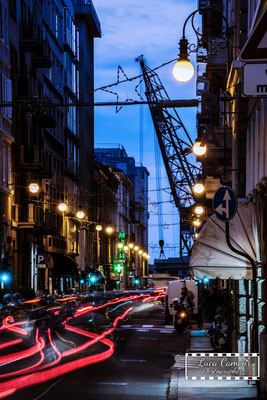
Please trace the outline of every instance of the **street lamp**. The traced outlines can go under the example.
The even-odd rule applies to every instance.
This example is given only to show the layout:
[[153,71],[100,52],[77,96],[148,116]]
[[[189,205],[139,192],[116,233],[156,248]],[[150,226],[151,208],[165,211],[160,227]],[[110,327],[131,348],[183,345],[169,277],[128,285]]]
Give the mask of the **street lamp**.
[[134,246],[134,245],[135,244],[131,243],[128,245],[131,250]]
[[194,68],[188,58],[188,43],[187,39],[183,36],[179,43],[180,47],[180,50],[178,62],[174,65],[173,70],[173,74],[176,80],[180,82],[187,82],[192,79],[192,78],[194,74]]
[[130,248],[126,245],[125,247],[124,245],[124,251],[128,251],[129,249]]
[[138,254],[142,255],[143,253],[144,252],[140,249],[138,252]]
[[37,193],[38,193],[39,189],[40,189],[38,184],[36,183],[30,183],[28,189],[29,187],[29,191],[34,194]]
[[58,209],[62,212],[65,212],[67,209],[67,204],[65,203],[61,203],[58,205]]
[[77,210],[76,217],[79,219],[83,219],[85,217],[85,213],[81,210],[79,210],[78,212]]
[[193,186],[193,190],[195,194],[199,194],[198,195],[203,193],[204,191],[204,185],[201,183],[197,183]]
[[134,246],[134,250],[137,251],[139,250],[139,246],[135,245],[137,246]]
[[97,231],[101,231],[102,229],[102,225],[98,224],[97,223],[96,228]]
[[205,154],[207,149],[206,145],[202,146],[201,145],[201,141],[200,143],[199,141],[195,143],[193,147],[193,151],[196,156],[201,156]]
[[109,234],[113,233],[113,228],[110,226],[109,225],[106,229],[106,232]]
[[119,243],[118,246],[119,249],[122,249],[124,245],[122,244],[124,243]]
[[197,219],[193,221],[194,226],[199,227],[201,224],[200,220],[198,219]]
[[202,215],[204,211],[204,208],[201,206],[196,206],[194,210],[195,214],[200,215]]

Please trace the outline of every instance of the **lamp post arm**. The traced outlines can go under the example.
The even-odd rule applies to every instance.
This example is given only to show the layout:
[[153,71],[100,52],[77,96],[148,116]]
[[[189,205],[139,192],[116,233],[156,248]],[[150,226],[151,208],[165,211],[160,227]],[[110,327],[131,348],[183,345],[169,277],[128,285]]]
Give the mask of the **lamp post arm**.
[[[227,31],[227,36],[228,36],[230,31],[230,27],[228,22],[226,18],[222,12],[214,8],[213,8],[216,4],[213,5],[208,7],[200,10],[201,9],[198,9],[192,12],[186,19],[183,26],[183,40],[185,37],[185,30],[187,22],[191,19],[190,18],[194,17],[195,14],[199,12],[204,12],[212,10],[220,14],[222,17],[226,25]],[[193,26],[195,33],[201,36],[204,36],[199,33],[197,33]]]

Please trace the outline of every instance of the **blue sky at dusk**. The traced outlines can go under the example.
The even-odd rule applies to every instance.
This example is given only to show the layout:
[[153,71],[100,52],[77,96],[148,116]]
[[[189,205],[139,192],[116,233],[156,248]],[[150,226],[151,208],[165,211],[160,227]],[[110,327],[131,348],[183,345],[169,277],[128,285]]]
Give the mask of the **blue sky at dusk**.
[[[140,66],[134,59],[143,53],[149,67],[154,68],[176,57],[178,52],[178,42],[182,35],[182,28],[186,18],[197,6],[197,0],[166,0],[162,1],[148,0],[93,0],[101,23],[102,38],[95,40],[95,88],[111,83],[116,82],[118,64],[122,67],[129,78],[140,74]],[[95,145],[102,143],[123,144],[129,156],[133,156],[138,163],[140,159],[140,106],[126,106],[117,115],[114,107],[95,107]],[[169,185],[162,162],[162,187],[168,189],[162,192],[163,231],[165,243],[173,248],[165,249],[166,257],[178,256],[179,235],[178,216],[174,206],[167,202],[172,198],[168,193]],[[148,107],[143,105],[143,164],[150,171],[149,184],[149,203],[157,201],[156,192],[154,141],[154,128]],[[178,83],[172,76],[173,63],[158,70],[157,72],[171,99],[188,99],[196,97],[196,84],[194,79],[188,83]],[[196,136],[196,108],[177,109],[181,119],[193,138]],[[136,81],[124,83],[109,90],[119,93],[119,100],[123,101],[127,99],[139,100],[134,88],[140,81]],[[148,207],[150,212],[149,227],[149,244],[158,244],[158,207],[152,204]],[[95,95],[95,101],[116,101],[115,95],[98,90]],[[186,30],[186,35],[190,43],[196,43],[196,38],[189,23]],[[151,261],[159,255],[159,251],[150,247]],[[195,55],[193,54],[190,59],[195,65]]]

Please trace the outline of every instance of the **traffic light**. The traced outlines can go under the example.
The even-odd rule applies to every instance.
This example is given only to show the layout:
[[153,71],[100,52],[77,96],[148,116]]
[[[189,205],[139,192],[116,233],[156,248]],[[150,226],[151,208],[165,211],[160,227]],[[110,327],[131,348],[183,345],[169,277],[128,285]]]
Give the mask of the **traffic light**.
[[0,276],[0,280],[5,283],[7,283],[10,279],[10,274],[7,272],[2,271],[1,275]]
[[95,284],[97,280],[97,276],[95,274],[91,274],[89,278],[89,280],[91,284]]
[[87,275],[85,271],[81,271],[80,274],[80,284],[83,284],[88,281],[88,273]]
[[115,265],[114,269],[115,273],[121,274],[123,272],[124,268],[120,263],[119,263]]

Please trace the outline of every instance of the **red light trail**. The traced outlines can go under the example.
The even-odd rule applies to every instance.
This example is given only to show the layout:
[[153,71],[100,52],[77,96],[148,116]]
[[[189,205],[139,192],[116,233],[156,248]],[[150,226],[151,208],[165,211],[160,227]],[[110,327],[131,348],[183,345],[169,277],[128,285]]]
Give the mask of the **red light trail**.
[[[10,395],[16,391],[36,384],[43,383],[67,373],[86,366],[103,361],[112,356],[114,352],[114,343],[105,337],[109,335],[115,330],[120,320],[123,320],[133,308],[131,307],[126,310],[122,315],[116,317],[109,329],[103,332],[101,335],[72,326],[64,322],[66,330],[90,339],[83,344],[74,348],[64,351],[61,353],[53,341],[50,327],[47,331],[49,343],[48,345],[53,349],[57,356],[56,360],[45,364],[45,355],[44,350],[46,349],[45,340],[39,334],[39,330],[37,329],[35,338],[36,344],[29,349],[6,355],[0,356],[0,364],[11,363],[40,354],[39,360],[27,367],[19,370],[0,375],[0,378],[10,378],[16,375],[21,375],[20,377],[16,377],[0,383],[0,399]],[[144,294],[139,295],[132,295],[128,297],[120,298],[111,301],[96,307],[91,305],[78,309],[74,316],[78,317],[86,313],[94,311],[120,303],[141,298]],[[108,349],[100,353],[88,356],[71,361],[67,361],[62,364],[58,365],[62,360],[81,352],[99,342],[108,347]],[[13,322],[13,316],[8,316],[3,321],[3,325],[0,330],[5,329],[17,334],[25,336],[29,333],[27,330],[18,326],[27,324],[27,321]],[[0,345],[0,350],[16,344],[22,343],[23,339],[15,339]],[[154,300],[163,297],[163,295],[159,295],[154,297],[142,298],[143,302],[149,300]],[[39,301],[41,299],[34,299],[23,303],[31,304]],[[69,297],[64,299],[58,299],[61,301],[75,300],[75,297]],[[55,310],[61,307],[53,307],[49,310]],[[72,319],[70,316],[67,320]],[[55,314],[59,314],[56,310]]]

